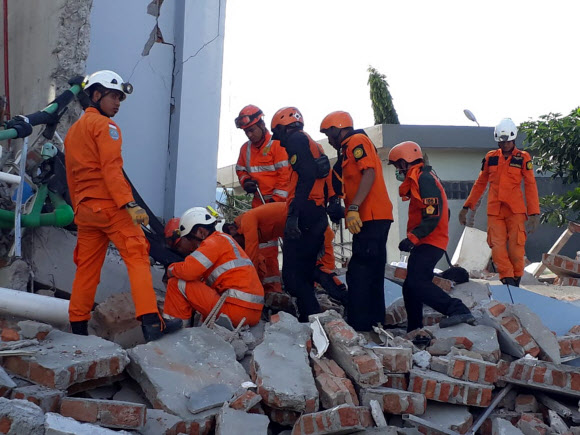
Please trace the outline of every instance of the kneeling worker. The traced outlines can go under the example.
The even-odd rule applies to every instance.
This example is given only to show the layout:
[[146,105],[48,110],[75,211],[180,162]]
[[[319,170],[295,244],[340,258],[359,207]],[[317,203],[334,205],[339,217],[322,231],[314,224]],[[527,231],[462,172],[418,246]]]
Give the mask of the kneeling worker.
[[218,314],[226,314],[236,327],[244,317],[246,324],[252,326],[259,322],[263,308],[264,291],[255,268],[247,255],[232,237],[216,230],[216,219],[205,207],[195,207],[185,211],[180,220],[180,236],[191,242],[194,250],[184,261],[170,265],[168,269],[168,283],[164,309],[164,313],[180,319],[190,319],[194,310],[206,318],[223,295],[227,295],[224,303]]
[[410,252],[407,269],[407,276],[403,285],[403,295],[407,318],[407,332],[423,327],[423,303],[447,316],[439,324],[441,328],[449,327],[460,323],[474,324],[475,319],[469,310],[460,299],[453,298],[432,282],[434,267],[444,254],[449,240],[448,231],[449,212],[446,194],[438,178],[430,166],[425,165],[421,149],[416,142],[406,141],[393,147],[388,155],[389,163],[395,166],[398,180],[403,182],[398,191],[404,202],[409,201],[409,217],[407,227],[407,237],[400,242],[399,251]]

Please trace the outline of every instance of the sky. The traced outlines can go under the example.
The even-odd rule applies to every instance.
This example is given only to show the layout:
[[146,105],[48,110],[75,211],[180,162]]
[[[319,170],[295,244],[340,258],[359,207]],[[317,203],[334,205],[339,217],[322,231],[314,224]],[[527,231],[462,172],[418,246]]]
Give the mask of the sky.
[[244,105],[253,104],[262,108],[268,128],[273,114],[283,106],[296,106],[304,116],[305,130],[316,140],[324,137],[319,131],[322,118],[334,110],[346,110],[352,115],[356,129],[372,126],[374,122],[369,93],[367,67],[372,66],[386,76],[400,123],[411,125],[476,125],[465,117],[463,110],[470,109],[482,126],[495,126],[503,117],[511,117],[517,124],[550,112],[568,113],[580,104],[580,55],[578,49],[578,18],[580,14],[580,0],[514,0],[408,1],[398,0],[227,0],[226,15],[218,167],[235,164],[242,144],[247,140],[242,130],[235,129],[234,120]]

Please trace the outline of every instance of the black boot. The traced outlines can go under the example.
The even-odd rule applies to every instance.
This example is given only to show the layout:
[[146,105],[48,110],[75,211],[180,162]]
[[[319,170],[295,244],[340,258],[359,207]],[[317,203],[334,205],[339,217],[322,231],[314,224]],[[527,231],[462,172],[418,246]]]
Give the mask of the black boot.
[[81,335],[88,336],[88,321],[84,320],[86,321],[82,321],[70,322],[71,330],[72,333],[77,335]]
[[514,285],[518,287],[520,286],[520,284],[522,277],[515,277],[514,279],[516,284]]
[[521,276],[519,280],[517,278],[509,277],[507,277],[500,280],[505,285],[517,287],[519,287],[519,281],[521,278]]
[[158,313],[149,313],[141,316],[142,330],[146,342],[154,341],[163,337],[163,335],[174,332],[182,328],[183,322],[181,319],[169,319],[161,318]]

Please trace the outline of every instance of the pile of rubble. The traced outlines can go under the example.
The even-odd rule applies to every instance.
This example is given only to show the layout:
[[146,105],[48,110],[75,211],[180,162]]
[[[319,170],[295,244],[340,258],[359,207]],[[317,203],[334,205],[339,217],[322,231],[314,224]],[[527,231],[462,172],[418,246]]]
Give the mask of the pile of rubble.
[[[218,319],[213,328],[191,327],[148,344],[139,344],[139,324],[132,319],[133,313],[123,307],[131,306],[129,294],[116,295],[98,306],[90,326],[101,336],[75,336],[36,321],[8,319],[0,320],[0,352],[3,367],[0,371],[0,434],[104,434],[109,433],[170,434],[343,434],[347,433],[422,434],[488,433],[501,434],[580,434],[580,369],[561,362],[580,358],[580,326],[574,326],[567,334],[556,337],[526,305],[506,303],[492,299],[488,282],[476,280],[457,285],[438,278],[437,283],[471,308],[479,323],[474,326],[463,324],[441,330],[437,325],[440,315],[425,308],[425,329],[408,335],[403,328],[406,316],[400,297],[388,302],[386,324],[371,333],[359,334],[348,325],[340,313],[332,309],[311,317],[311,324],[299,323],[294,315],[281,311],[255,326],[236,329]],[[396,268],[387,268],[386,294],[400,295]]]

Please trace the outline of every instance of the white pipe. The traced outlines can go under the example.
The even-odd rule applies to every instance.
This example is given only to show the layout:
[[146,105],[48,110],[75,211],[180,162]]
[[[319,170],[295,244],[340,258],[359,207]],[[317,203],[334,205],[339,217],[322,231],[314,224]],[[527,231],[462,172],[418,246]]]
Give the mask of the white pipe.
[[69,305],[69,301],[62,299],[0,287],[0,315],[12,315],[55,325],[66,325],[69,321],[68,311]]
[[1,181],[12,184],[20,184],[22,178],[18,175],[11,174],[4,172],[0,171],[0,181]]

